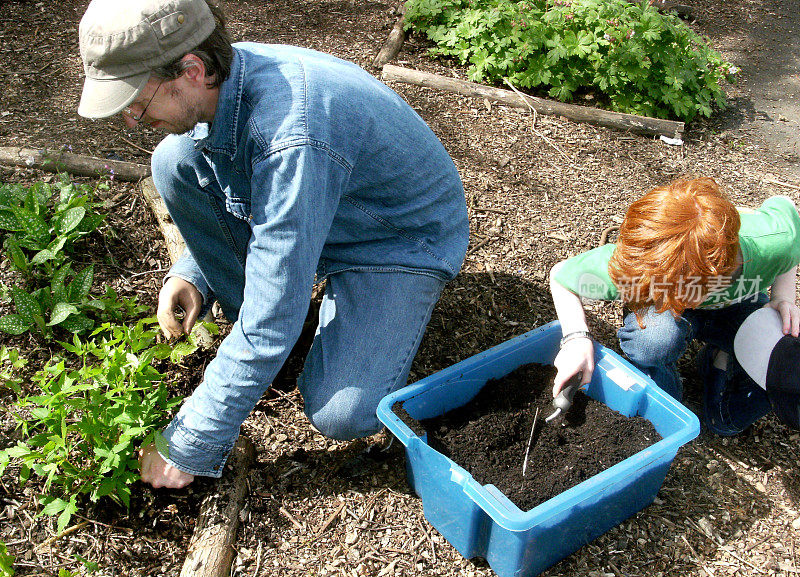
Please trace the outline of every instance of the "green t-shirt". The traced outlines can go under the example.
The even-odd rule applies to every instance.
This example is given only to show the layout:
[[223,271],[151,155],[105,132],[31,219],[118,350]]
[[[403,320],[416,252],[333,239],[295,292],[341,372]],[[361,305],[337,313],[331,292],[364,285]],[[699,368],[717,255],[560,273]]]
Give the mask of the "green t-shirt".
[[[776,196],[768,199],[755,211],[740,209],[741,225],[739,233],[740,246],[743,256],[743,267],[740,275],[726,288],[711,293],[700,308],[714,308],[730,305],[767,290],[778,276],[800,263],[800,216],[789,197]],[[600,300],[615,300],[619,298],[619,289],[612,281],[608,272],[608,264],[617,245],[608,244],[567,259],[555,275],[555,280],[570,291],[582,297]],[[720,279],[721,287],[724,280]]]

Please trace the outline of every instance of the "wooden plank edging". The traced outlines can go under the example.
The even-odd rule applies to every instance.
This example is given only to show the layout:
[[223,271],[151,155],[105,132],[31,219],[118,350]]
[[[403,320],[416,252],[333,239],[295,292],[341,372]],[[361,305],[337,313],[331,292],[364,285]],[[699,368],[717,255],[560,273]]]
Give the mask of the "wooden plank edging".
[[385,64],[382,70],[382,81],[397,81],[419,86],[434,88],[472,97],[485,98],[507,105],[520,108],[533,108],[538,113],[549,115],[559,115],[574,121],[592,124],[643,135],[656,136],[662,135],[672,138],[679,138],[682,134],[685,126],[683,122],[660,119],[617,112],[559,102],[526,95],[521,96],[514,92],[426,72]]

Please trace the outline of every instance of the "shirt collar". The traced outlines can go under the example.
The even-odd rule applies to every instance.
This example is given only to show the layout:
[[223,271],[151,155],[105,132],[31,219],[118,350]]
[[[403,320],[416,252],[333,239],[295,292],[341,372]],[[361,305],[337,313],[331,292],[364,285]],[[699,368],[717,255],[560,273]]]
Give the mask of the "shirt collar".
[[226,154],[233,159],[236,153],[239,112],[241,104],[245,70],[245,63],[239,50],[234,47],[230,75],[220,86],[219,94],[213,122],[211,124],[203,123],[197,124],[187,135],[196,141],[195,147]]

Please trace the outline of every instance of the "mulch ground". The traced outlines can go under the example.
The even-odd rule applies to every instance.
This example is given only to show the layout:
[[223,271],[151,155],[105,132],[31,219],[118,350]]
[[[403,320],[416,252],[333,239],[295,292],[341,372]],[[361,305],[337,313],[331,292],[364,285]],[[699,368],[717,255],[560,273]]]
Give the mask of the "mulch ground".
[[[791,180],[784,158],[772,153],[755,135],[736,130],[736,109],[689,126],[683,147],[550,117],[532,118],[527,112],[465,97],[397,84],[392,86],[427,120],[453,156],[467,190],[472,240],[462,274],[449,285],[435,311],[412,370],[412,382],[555,318],[546,278],[556,261],[598,245],[602,230],[619,222],[627,204],[650,188],[686,173],[716,177],[738,204],[756,206],[770,195],[785,194],[800,202],[800,183]],[[407,487],[402,449],[385,434],[345,444],[325,439],[310,428],[302,412],[302,398],[290,387],[267,393],[243,427],[258,449],[258,460],[249,477],[250,494],[236,546],[235,575],[359,575],[492,576],[486,562],[465,560],[425,521],[421,503]],[[769,416],[735,439],[721,439],[706,433],[680,451],[654,504],[545,572],[546,576],[796,575],[800,500],[800,436]],[[160,136],[147,131],[128,131],[118,121],[87,121],[76,114],[82,76],[76,36],[85,0],[39,1],[0,1],[0,145],[70,150],[82,154],[144,162]],[[54,575],[60,567],[81,571],[78,555],[100,564],[100,576],[179,575],[201,497],[213,484],[199,481],[184,491],[156,491],[137,485],[129,512],[103,503],[83,508],[76,531],[36,548],[54,535],[54,520],[36,516],[36,484],[20,488],[10,471],[0,483],[0,537],[17,558],[18,575]],[[394,23],[395,2],[359,0],[223,1],[235,39],[297,44],[323,50],[368,67]],[[114,206],[93,260],[105,262],[102,278],[152,306],[169,259],[153,219],[134,186],[115,183],[108,195]],[[721,50],[740,50],[748,35],[738,17],[769,21],[772,0],[731,0],[721,9],[715,0],[692,2],[702,21],[697,25]],[[430,60],[425,40],[411,37],[394,63],[465,79],[464,71],[452,63]],[[587,311],[595,338],[613,348],[621,311],[614,304],[591,304]],[[683,363],[687,407],[699,412],[700,391],[690,354]],[[52,353],[39,340],[2,338],[29,358],[44,360]],[[183,393],[199,380],[205,360],[202,356],[175,375],[176,387]],[[52,177],[27,169],[0,168],[0,180],[26,182]],[[3,416],[1,438],[8,443],[16,437],[11,420]],[[6,263],[0,269],[0,282],[13,282]],[[745,52],[737,51],[737,63],[747,73]]]

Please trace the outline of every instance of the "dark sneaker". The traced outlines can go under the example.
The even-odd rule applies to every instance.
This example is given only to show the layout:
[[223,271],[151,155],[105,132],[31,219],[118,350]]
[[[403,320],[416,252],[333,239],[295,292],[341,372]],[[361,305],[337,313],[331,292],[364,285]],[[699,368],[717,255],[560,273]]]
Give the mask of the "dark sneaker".
[[732,436],[742,432],[760,418],[770,412],[771,408],[766,392],[757,385],[740,370],[730,379],[727,371],[714,367],[713,362],[718,349],[707,344],[700,352],[697,360],[698,370],[704,382],[703,407],[703,419],[707,427],[714,433],[720,436]]

